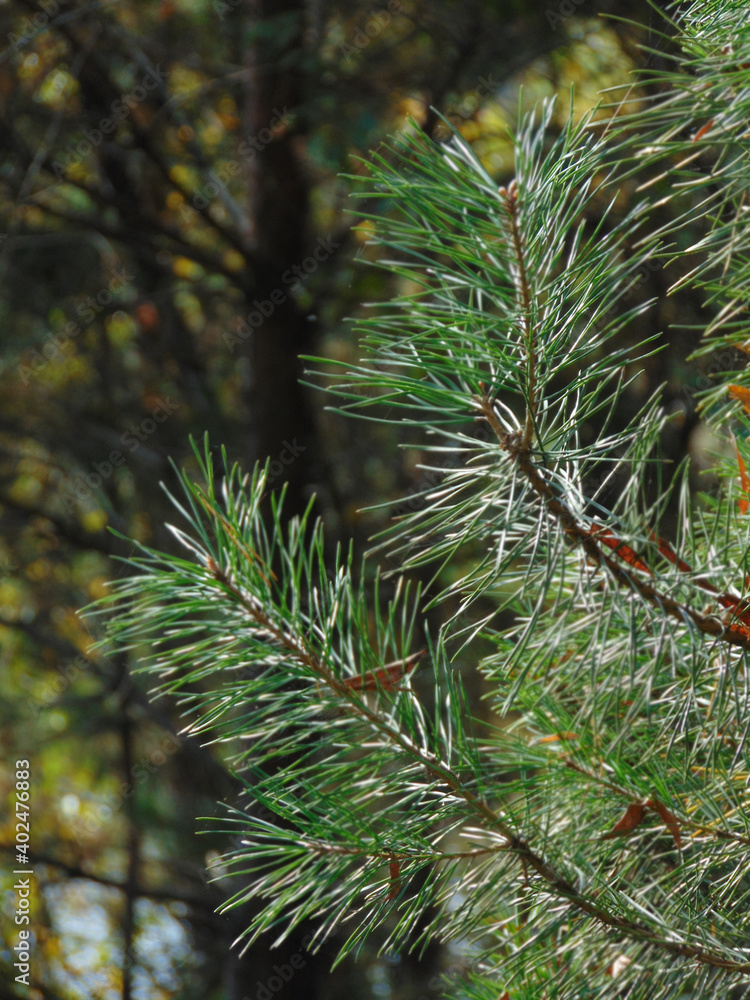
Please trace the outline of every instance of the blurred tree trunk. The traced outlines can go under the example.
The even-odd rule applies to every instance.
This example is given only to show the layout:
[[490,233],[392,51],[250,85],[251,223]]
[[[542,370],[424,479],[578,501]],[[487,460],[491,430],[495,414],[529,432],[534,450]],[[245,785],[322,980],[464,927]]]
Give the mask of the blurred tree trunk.
[[[253,137],[249,166],[249,213],[253,229],[250,239],[257,267],[248,290],[248,322],[251,327],[261,320],[245,343],[250,363],[251,392],[250,405],[254,459],[271,458],[271,475],[277,484],[288,481],[287,511],[300,513],[307,501],[318,453],[313,412],[305,389],[298,383],[304,369],[297,356],[312,350],[313,324],[290,290],[298,285],[303,261],[314,253],[310,231],[310,183],[303,160],[305,123],[306,86],[312,86],[307,67],[314,54],[305,47],[305,3],[301,0],[248,0],[246,63],[249,71],[245,109],[245,133]],[[296,114],[293,124],[288,124],[292,111]]]

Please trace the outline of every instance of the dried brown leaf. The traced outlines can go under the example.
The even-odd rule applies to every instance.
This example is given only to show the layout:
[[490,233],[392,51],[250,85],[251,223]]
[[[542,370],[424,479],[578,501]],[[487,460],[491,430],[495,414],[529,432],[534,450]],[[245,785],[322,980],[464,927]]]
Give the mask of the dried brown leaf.
[[426,648],[400,661],[395,661],[385,665],[381,668],[369,671],[362,676],[345,678],[343,683],[349,689],[359,691],[370,692],[382,689],[387,691],[395,689],[408,673],[425,654]]
[[647,805],[644,803],[631,803],[627,808],[623,816],[616,824],[611,831],[603,835],[602,839],[610,839],[630,832],[638,827],[642,821],[647,811]]
[[679,851],[681,848],[681,837],[679,821],[669,809],[656,799],[653,799],[648,801],[648,805],[657,812],[671,834],[677,848]]

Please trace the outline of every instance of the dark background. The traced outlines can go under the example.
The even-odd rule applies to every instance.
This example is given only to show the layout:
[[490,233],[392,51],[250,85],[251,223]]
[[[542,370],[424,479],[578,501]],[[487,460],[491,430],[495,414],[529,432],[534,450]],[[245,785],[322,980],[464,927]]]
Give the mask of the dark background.
[[[236,801],[237,789],[219,751],[176,736],[183,724],[168,701],[150,702],[133,660],[90,653],[91,634],[77,610],[102,594],[131,548],[106,529],[174,550],[163,521],[173,516],[159,484],[176,485],[168,459],[190,466],[188,436],[204,434],[246,466],[270,456],[275,487],[288,480],[287,512],[299,512],[314,493],[331,544],[354,537],[359,548],[425,481],[418,451],[400,449],[395,429],[349,421],[325,411],[325,394],[300,385],[300,353],[354,360],[360,355],[348,319],[392,292],[394,278],[360,263],[377,255],[346,209],[359,207],[348,174],[362,174],[361,158],[413,119],[436,141],[445,135],[435,107],[460,129],[502,184],[513,175],[507,127],[516,121],[521,85],[524,108],[559,92],[559,125],[567,113],[572,85],[580,112],[597,102],[600,89],[627,83],[635,66],[658,67],[663,44],[646,3],[558,0],[554,2],[257,0],[124,0],[108,3],[10,0],[0,4],[0,628],[2,846],[13,843],[13,766],[18,757],[32,762],[33,948],[31,993],[15,984],[9,947],[15,940],[12,852],[1,857],[0,997],[247,1000],[373,997],[396,1000],[438,995],[435,974],[456,964],[450,949],[377,957],[378,947],[330,972],[336,941],[315,956],[305,952],[306,929],[273,950],[270,936],[241,956],[229,945],[248,923],[250,911],[214,912],[233,886],[207,883],[205,865],[229,844],[196,817],[215,815],[217,800]],[[625,402],[632,413],[661,381],[675,420],[665,447],[674,458],[684,453],[696,422],[693,390],[707,384],[706,369],[684,363],[694,341],[682,333],[648,365]],[[632,294],[663,297],[639,322],[638,336],[692,318],[671,313],[667,278],[655,264]],[[391,499],[395,508],[363,514],[366,505]],[[643,28],[601,15],[640,19]]]

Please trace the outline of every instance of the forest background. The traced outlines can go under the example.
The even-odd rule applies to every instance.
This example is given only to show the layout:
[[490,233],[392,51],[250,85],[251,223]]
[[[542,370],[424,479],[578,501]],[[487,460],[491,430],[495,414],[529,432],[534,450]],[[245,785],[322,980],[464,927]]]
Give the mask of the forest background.
[[[89,652],[92,637],[78,610],[103,594],[129,550],[108,528],[164,549],[176,548],[164,525],[170,510],[158,483],[176,485],[169,459],[191,468],[189,436],[206,432],[247,468],[268,457],[273,488],[288,481],[287,513],[301,512],[314,493],[330,546],[353,539],[359,549],[392,518],[420,503],[417,494],[430,484],[418,451],[401,449],[395,427],[347,421],[325,410],[326,395],[302,384],[301,353],[355,361],[359,351],[348,320],[400,290],[398,277],[367,266],[377,254],[356,219],[351,176],[363,172],[360,159],[413,121],[438,143],[448,136],[442,116],[468,140],[500,185],[513,175],[508,127],[543,98],[559,93],[557,127],[566,119],[573,86],[577,116],[593,107],[605,89],[629,85],[635,68],[670,66],[667,24],[648,3],[590,0],[375,0],[371,3],[312,0],[0,0],[0,751],[0,997],[242,1000],[436,997],[462,970],[449,949],[379,956],[376,949],[331,971],[336,941],[312,956],[303,930],[276,951],[262,941],[242,956],[229,945],[248,922],[244,912],[215,914],[228,889],[210,882],[206,872],[228,844],[199,818],[240,794],[220,748],[178,735],[183,724],[167,700],[151,703],[127,656],[111,660]],[[616,417],[623,425],[662,382],[666,407],[674,414],[664,445],[668,459],[692,452],[699,471],[708,445],[694,400],[723,358],[685,362],[694,344],[688,331],[664,345],[632,384]],[[14,771],[17,758],[30,760],[33,960],[29,989],[15,981]],[[679,316],[665,294],[669,282],[657,266],[645,268],[631,295],[658,300],[632,337],[688,326],[701,305],[684,297]],[[465,682],[478,700],[481,690],[465,662]]]

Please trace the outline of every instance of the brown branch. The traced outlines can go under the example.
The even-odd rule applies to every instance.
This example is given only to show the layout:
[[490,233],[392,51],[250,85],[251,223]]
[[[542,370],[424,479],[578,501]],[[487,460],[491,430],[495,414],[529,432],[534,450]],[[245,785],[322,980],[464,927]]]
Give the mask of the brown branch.
[[234,249],[241,255],[249,265],[252,261],[252,253],[245,239],[231,228],[216,220],[211,214],[209,205],[197,206],[195,202],[196,191],[191,191],[189,187],[176,178],[167,163],[156,148],[150,134],[134,122],[131,126],[136,140],[140,146],[152,160],[166,182],[180,193],[191,208]]
[[[44,1000],[69,1000],[70,994],[65,998],[53,991],[40,980],[31,978],[30,983],[32,991],[38,992]],[[20,992],[13,991],[0,983],[0,1000],[22,1000]],[[24,990],[24,996],[26,995]]]
[[[37,202],[42,210],[48,214],[80,227],[90,229],[112,240],[135,246],[144,246],[156,252],[162,248],[153,238],[141,232],[108,224],[98,217],[77,211],[65,212],[55,208],[49,204]],[[182,241],[179,245],[179,254],[192,260],[211,271],[222,275],[236,287],[241,288],[239,272],[235,272],[228,268],[216,257]],[[168,235],[166,224],[162,224],[160,228]]]
[[594,531],[580,523],[573,513],[564,505],[532,460],[530,446],[524,445],[525,434],[504,432],[495,414],[487,394],[483,392],[476,405],[492,428],[502,446],[515,461],[534,491],[558,521],[566,535],[573,543],[581,547],[596,566],[607,569],[616,582],[635,591],[650,605],[685,624],[689,620],[700,632],[745,650],[750,650],[750,629],[740,624],[723,622],[718,616],[706,615],[662,593],[651,583],[623,565],[603,551]]
[[39,506],[19,501],[4,492],[0,496],[0,514],[5,508],[25,515],[28,519],[39,518],[50,522],[56,529],[56,536],[83,550],[94,550],[111,557],[122,553],[123,549],[119,543],[114,542],[113,537],[109,532],[102,530],[94,533],[86,531],[75,522],[64,518],[51,511]]
[[[61,107],[53,116],[47,127],[42,143],[33,153],[28,155],[23,179],[15,202],[20,205],[25,202],[37,176],[48,158],[48,152],[55,140],[64,116],[63,110]],[[13,212],[11,217],[6,238],[0,250],[0,277],[5,278],[5,273],[9,265],[11,248],[23,225],[21,213]],[[94,38],[78,52],[70,68],[71,75],[78,81],[82,67],[94,43]]]
[[[107,691],[120,690],[151,722],[180,740],[182,750],[191,761],[191,766],[202,769],[215,782],[234,792],[241,792],[242,784],[211,752],[210,748],[182,735],[182,727],[178,728],[169,716],[136,685],[128,669],[124,674],[121,666],[115,668],[112,662],[103,656],[99,659],[86,654],[70,640],[50,629],[41,627],[39,617],[32,623],[8,620],[0,621],[0,628],[11,628],[20,632],[41,646],[49,646],[56,650],[61,660],[68,658],[75,660],[79,656],[83,656],[87,664],[84,669],[91,669],[93,675],[101,680]],[[89,698],[98,707],[101,703],[101,694],[97,692]],[[76,704],[84,704],[87,699],[77,698]]]
[[[184,144],[200,169],[205,182],[211,182],[211,163],[204,150],[195,137],[195,131],[189,118],[178,104],[171,104],[171,95],[166,85],[159,80],[152,96],[159,105],[156,118],[166,109],[178,127],[187,127],[189,132]],[[225,184],[216,178],[218,190],[217,196],[233,219],[237,232],[236,238],[242,245],[241,253],[245,256],[251,253],[252,223],[247,214],[228,190]],[[115,34],[121,37],[135,60],[148,75],[156,76],[156,70],[144,51],[137,43],[134,37],[114,21],[110,27]],[[150,125],[142,131],[147,140],[154,134],[154,128]],[[208,218],[212,225],[217,228],[219,224],[209,214]],[[168,171],[168,182],[175,186],[175,180]],[[226,238],[233,237],[231,230],[227,230]],[[220,83],[225,83],[226,75]]]
[[[168,185],[180,192],[186,200],[192,201],[194,196],[193,192],[172,175],[169,165],[155,145],[154,139],[148,130],[141,125],[136,116],[131,116],[130,126],[136,143],[154,164]],[[84,41],[72,30],[64,26],[58,29],[76,54],[85,48],[87,58],[100,78],[99,84],[105,84],[109,93],[118,93],[117,88],[113,84],[108,63],[97,51],[90,52]],[[247,262],[251,262],[252,253],[248,242],[234,230],[212,217],[206,204],[203,208],[192,206],[206,223],[244,257]],[[163,106],[169,98],[166,88],[160,85],[161,97],[159,107]]]
[[509,217],[509,225],[518,272],[518,287],[521,309],[521,320],[527,355],[527,368],[528,394],[525,420],[521,447],[529,448],[532,440],[537,406],[537,363],[534,330],[532,322],[532,299],[521,232],[518,220],[518,190],[516,181],[512,180],[507,187],[499,187],[499,194],[504,200]]
[[[45,865],[62,871],[72,879],[82,879],[123,892],[127,891],[127,884],[87,871],[79,866],[41,852],[29,851],[30,863]],[[211,901],[179,890],[171,890],[145,886],[137,883],[134,887],[135,897],[146,898],[167,902],[181,902],[196,909],[214,912]],[[13,855],[16,849],[13,844],[5,845],[0,843],[0,852]]]

